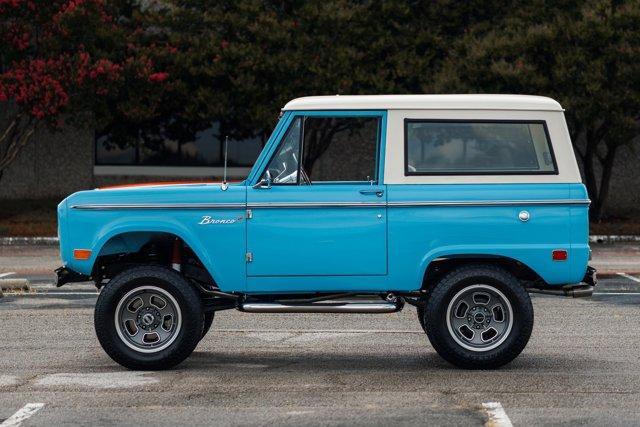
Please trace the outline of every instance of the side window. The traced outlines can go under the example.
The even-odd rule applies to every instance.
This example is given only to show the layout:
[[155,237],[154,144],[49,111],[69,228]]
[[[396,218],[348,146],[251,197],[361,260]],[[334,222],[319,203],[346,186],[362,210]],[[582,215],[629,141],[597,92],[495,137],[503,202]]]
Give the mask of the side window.
[[[263,174],[262,179],[268,179],[274,184],[310,184],[326,182],[364,182],[376,179],[377,153],[380,130],[380,117],[341,117],[307,116],[295,118],[282,140],[278,149]],[[301,148],[302,150],[302,166],[299,161]]]
[[555,174],[557,170],[545,123],[537,121],[526,122],[460,121],[416,120],[408,118],[405,122],[405,175],[428,175],[533,174]]
[[304,118],[303,135],[303,162],[301,172],[302,178],[309,183],[326,182],[362,182],[376,179],[376,155],[380,130],[380,117],[327,117],[309,116]]
[[302,118],[296,118],[291,124],[284,137],[277,151],[271,160],[261,179],[268,179],[274,184],[298,184],[298,178],[299,154],[300,149],[301,129]]

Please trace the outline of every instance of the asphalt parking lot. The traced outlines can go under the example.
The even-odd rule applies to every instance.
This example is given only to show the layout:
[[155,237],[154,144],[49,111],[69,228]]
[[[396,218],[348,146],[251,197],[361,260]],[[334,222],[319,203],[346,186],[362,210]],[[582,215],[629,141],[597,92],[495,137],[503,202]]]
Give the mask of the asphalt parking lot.
[[142,373],[124,370],[105,355],[94,336],[92,308],[97,296],[94,287],[76,284],[54,289],[50,272],[57,262],[56,248],[0,247],[0,274],[30,278],[35,292],[28,294],[6,294],[0,301],[0,426],[24,416],[23,425],[275,425],[398,425],[409,424],[448,425],[504,425],[509,420],[515,425],[640,425],[640,248],[636,245],[598,246],[592,263],[605,273],[593,298],[582,300],[545,296],[533,296],[536,320],[531,342],[519,358],[498,371],[465,371],[454,368],[438,358],[419,326],[414,308],[390,315],[245,314],[233,311],[219,313],[209,334],[187,361],[172,371]]

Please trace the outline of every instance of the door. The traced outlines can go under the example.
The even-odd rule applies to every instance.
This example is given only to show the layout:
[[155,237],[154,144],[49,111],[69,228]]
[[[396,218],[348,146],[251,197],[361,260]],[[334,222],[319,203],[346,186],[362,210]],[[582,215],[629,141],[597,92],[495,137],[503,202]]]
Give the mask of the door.
[[247,221],[247,249],[248,253],[247,276],[252,277],[288,277],[349,276],[374,276],[387,274],[386,188],[377,181],[381,178],[380,151],[384,122],[384,112],[308,112],[290,116],[290,124],[267,166],[253,186],[248,187],[247,201],[250,217]]

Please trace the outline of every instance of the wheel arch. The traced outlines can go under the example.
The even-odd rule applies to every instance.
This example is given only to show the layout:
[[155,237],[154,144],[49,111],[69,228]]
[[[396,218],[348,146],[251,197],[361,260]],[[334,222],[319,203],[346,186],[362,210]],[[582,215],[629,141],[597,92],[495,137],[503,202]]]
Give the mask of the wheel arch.
[[109,230],[97,238],[93,248],[93,255],[91,261],[90,270],[94,276],[100,264],[100,260],[107,256],[121,254],[132,254],[140,251],[143,246],[159,236],[165,236],[180,239],[186,247],[190,249],[198,260],[210,275],[214,282],[218,276],[217,272],[207,252],[199,240],[186,229],[174,224],[156,224],[143,227],[129,224],[123,224],[116,227],[109,228]]
[[421,278],[420,290],[426,290],[435,285],[439,279],[454,269],[461,266],[473,264],[497,266],[506,270],[517,278],[526,288],[535,284],[546,284],[543,278],[529,266],[520,260],[507,256],[503,255],[480,253],[458,253],[444,255],[430,260],[424,267]]

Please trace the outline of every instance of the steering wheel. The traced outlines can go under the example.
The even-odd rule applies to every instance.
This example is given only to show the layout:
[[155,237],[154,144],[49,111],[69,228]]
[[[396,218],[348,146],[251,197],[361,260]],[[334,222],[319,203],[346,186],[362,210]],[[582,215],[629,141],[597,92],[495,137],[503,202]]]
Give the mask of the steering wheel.
[[312,183],[309,177],[303,167],[301,165],[300,170],[301,178],[306,185],[312,185]]

